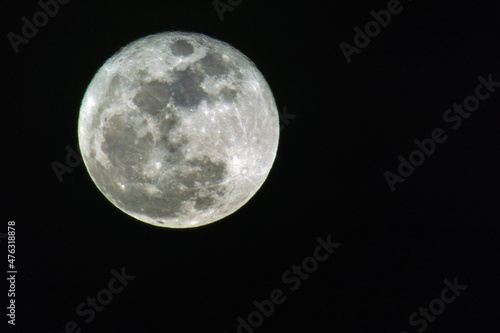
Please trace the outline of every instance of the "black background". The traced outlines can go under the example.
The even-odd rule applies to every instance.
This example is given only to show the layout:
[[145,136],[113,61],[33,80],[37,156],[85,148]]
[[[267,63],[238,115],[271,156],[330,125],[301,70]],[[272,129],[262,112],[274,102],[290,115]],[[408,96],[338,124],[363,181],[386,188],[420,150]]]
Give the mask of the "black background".
[[[58,14],[15,54],[6,36],[10,32],[21,34],[22,16],[30,17],[41,8],[35,1],[3,1],[2,30],[4,35],[3,106],[2,202],[5,214],[0,231],[6,233],[8,220],[16,220],[17,243],[16,326],[5,325],[10,332],[62,332],[67,321],[76,321],[83,332],[236,332],[238,315],[245,318],[255,309],[252,301],[268,299],[272,289],[283,289],[287,298],[255,332],[418,332],[407,321],[411,314],[440,296],[444,278],[469,286],[425,331],[429,332],[497,332],[500,324],[499,232],[500,166],[500,88],[454,132],[442,119],[443,112],[474,92],[479,74],[500,81],[499,2],[402,0],[404,10],[348,64],[338,45],[342,42],[353,43],[355,25],[362,28],[372,18],[369,11],[386,9],[387,0],[304,2],[244,1],[220,20],[211,1],[73,1],[61,6]],[[123,46],[143,36],[169,30],[197,31],[229,43],[253,60],[272,88],[280,113],[285,108],[297,117],[283,127],[276,161],[265,184],[245,206],[227,218],[203,227],[179,230],[155,227],[135,220],[114,207],[95,187],[82,163],[59,182],[51,165],[55,161],[65,164],[66,145],[78,150],[77,125],[80,104],[89,82],[103,63]],[[385,171],[397,172],[399,154],[407,157],[415,147],[413,140],[427,138],[435,127],[445,128],[448,138],[393,194],[383,176]],[[75,312],[76,306],[108,285],[112,269],[122,270],[136,277],[89,325]],[[317,237],[328,237],[342,245],[294,292],[281,279],[283,273],[314,253]],[[2,321],[6,325],[7,285],[2,278]],[[1,270],[6,275],[7,240],[1,239]]]

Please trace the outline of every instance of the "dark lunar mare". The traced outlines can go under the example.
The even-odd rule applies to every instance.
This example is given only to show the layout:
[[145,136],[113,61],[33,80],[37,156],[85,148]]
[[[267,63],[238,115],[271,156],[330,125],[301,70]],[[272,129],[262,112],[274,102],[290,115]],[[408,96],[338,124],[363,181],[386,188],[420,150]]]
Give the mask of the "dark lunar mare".
[[[170,98],[181,107],[196,108],[207,95],[200,86],[204,75],[200,72],[189,69],[181,73],[177,81],[172,84],[156,81],[144,84],[133,98],[133,102],[143,114],[159,124],[162,135],[156,140],[149,131],[143,138],[138,138],[137,130],[130,120],[130,113],[126,112],[112,116],[106,121],[103,132],[104,140],[101,149],[108,157],[114,171],[120,175],[127,190],[122,193],[118,185],[109,182],[104,167],[98,161],[91,173],[96,175],[96,181],[107,191],[112,188],[113,198],[118,201],[119,205],[127,207],[131,212],[138,214],[145,210],[151,218],[176,217],[183,215],[182,208],[185,202],[193,200],[195,209],[204,210],[212,206],[226,191],[224,186],[219,185],[225,178],[227,174],[225,161],[213,161],[207,156],[201,159],[186,160],[183,149],[188,143],[187,139],[176,142],[170,139],[170,133],[180,125],[180,118],[172,108],[166,107]],[[148,160],[148,152],[156,151],[165,152],[165,161],[167,166],[176,166],[173,179],[161,180],[157,177],[147,177],[140,164]],[[117,75],[111,81],[103,107],[112,105],[119,96],[117,90],[124,88],[124,78]],[[144,191],[144,184],[157,185],[163,192],[152,195]],[[235,98],[237,92],[227,89],[221,94],[224,99]],[[213,188],[207,193],[202,193],[201,188]]]

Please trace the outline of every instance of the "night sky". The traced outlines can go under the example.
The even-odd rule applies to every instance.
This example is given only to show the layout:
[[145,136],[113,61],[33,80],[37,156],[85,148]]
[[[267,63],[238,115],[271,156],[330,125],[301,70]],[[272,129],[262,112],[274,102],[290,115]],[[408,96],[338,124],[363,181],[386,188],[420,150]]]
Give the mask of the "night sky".
[[[500,204],[500,4],[496,2],[406,0],[286,2],[238,0],[129,1],[5,0],[2,9],[3,52],[2,183],[3,218],[0,222],[0,235],[2,332],[84,333],[89,332],[206,332],[223,333],[440,332],[497,332],[500,324],[499,234]],[[282,125],[277,156],[266,182],[247,204],[227,218],[200,228],[174,229],[156,227],[134,219],[113,206],[96,188],[79,156],[77,125],[80,105],[88,84],[103,63],[122,47],[139,38],[159,32],[180,30],[202,33],[233,45],[255,63],[273,91]],[[15,220],[15,296],[10,296],[7,226]],[[15,299],[15,326],[8,323],[9,303]],[[54,166],[66,170],[59,178]],[[50,15],[36,14],[45,9]]]

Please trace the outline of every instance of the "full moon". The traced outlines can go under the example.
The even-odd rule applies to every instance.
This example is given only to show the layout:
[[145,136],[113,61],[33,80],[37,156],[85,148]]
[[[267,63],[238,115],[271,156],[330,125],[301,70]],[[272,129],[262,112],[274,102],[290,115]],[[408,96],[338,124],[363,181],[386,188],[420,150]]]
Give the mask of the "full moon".
[[141,221],[162,227],[179,228],[197,227],[217,221],[233,213],[245,204],[259,189],[268,175],[276,155],[279,137],[279,116],[272,92],[263,76],[248,58],[229,44],[198,33],[178,32],[165,32],[142,38],[127,45],[105,62],[93,78],[85,93],[81,106],[78,124],[79,145],[85,165],[94,183],[109,201],[124,212]]

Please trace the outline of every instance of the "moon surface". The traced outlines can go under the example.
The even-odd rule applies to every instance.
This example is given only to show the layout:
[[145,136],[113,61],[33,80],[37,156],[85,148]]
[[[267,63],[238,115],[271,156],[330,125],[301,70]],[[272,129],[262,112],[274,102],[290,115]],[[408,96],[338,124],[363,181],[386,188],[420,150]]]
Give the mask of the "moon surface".
[[267,83],[252,61],[229,44],[198,33],[178,32],[166,32],[145,37],[131,43],[112,56],[99,70],[88,87],[82,102],[78,124],[79,145],[85,165],[93,181],[106,198],[123,211],[141,221],[162,227],[179,228],[197,227],[222,219],[242,207],[258,190],[266,179],[275,158],[279,139],[279,117],[273,95]]

